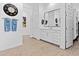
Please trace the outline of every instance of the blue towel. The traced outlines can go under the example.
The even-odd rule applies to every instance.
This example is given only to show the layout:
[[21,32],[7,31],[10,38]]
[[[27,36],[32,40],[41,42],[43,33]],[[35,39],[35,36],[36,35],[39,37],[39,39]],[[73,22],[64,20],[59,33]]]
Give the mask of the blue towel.
[[12,31],[17,31],[17,19],[12,19]]
[[4,30],[5,32],[9,32],[10,30],[10,23],[11,19],[9,18],[4,18]]

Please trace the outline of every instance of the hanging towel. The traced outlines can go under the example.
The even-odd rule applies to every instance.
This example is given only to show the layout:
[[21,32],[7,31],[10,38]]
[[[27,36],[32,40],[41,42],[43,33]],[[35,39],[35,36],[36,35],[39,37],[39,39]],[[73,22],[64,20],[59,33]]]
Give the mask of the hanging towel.
[[5,32],[9,32],[10,30],[10,23],[11,19],[9,18],[4,18],[4,30]]
[[17,31],[17,19],[12,19],[12,31]]

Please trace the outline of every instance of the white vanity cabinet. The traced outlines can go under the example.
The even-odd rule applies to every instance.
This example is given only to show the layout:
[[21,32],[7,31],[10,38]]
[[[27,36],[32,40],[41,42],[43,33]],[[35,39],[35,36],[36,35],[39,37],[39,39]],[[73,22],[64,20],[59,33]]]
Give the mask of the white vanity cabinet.
[[32,21],[31,24],[32,22],[31,26],[31,30],[34,30],[33,33],[31,32],[34,36],[32,36],[37,38],[40,37],[38,38],[48,42],[59,45],[60,48],[65,49],[71,47],[73,44],[73,39],[77,38],[76,37],[75,34],[74,34],[76,30],[75,26],[76,22],[73,22],[77,20],[73,19],[77,16],[73,15],[76,13],[73,13],[77,11],[75,9],[74,11],[73,4],[74,3],[55,3],[55,4],[51,6],[48,2],[48,4],[38,3],[40,4],[36,4],[35,8],[32,9],[34,9],[32,17],[33,17]]
[[51,43],[56,44],[60,46],[60,48],[65,49],[71,47],[73,44],[74,35],[76,39],[75,33],[76,31],[75,24],[76,26],[76,22],[73,21],[77,21],[73,18],[77,17],[75,15],[76,10],[74,10],[73,6],[74,5],[70,3],[66,4],[68,3],[64,4],[66,3],[62,4],[55,4],[52,9],[52,6],[51,9],[49,7],[46,12],[46,9],[44,15],[44,20],[47,20],[47,24],[45,25],[46,24],[42,25],[44,27],[42,28],[41,28],[40,32],[41,38],[40,36],[41,39]]

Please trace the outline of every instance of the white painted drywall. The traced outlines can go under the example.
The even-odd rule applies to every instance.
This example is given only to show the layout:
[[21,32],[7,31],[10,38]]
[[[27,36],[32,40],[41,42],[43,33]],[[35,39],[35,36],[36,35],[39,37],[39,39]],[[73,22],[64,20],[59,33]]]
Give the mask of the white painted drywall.
[[30,20],[32,20],[32,12],[33,8],[32,7],[33,3],[23,3],[23,16],[26,16],[26,28],[22,27],[22,31],[23,35],[30,35]]
[[[73,7],[78,11],[79,11],[79,3],[73,3]],[[78,17],[79,17],[79,16],[78,15]],[[79,19],[78,20],[79,22]]]
[[32,19],[30,20],[31,24],[30,22],[31,28],[30,26],[31,36],[35,37],[39,39],[39,35],[40,31],[39,26],[39,4],[38,3],[34,3],[32,6]]
[[[18,15],[14,17],[11,17],[9,16],[4,13],[3,8],[4,3],[0,3],[0,50],[4,50],[10,48],[16,47],[17,46],[22,45],[22,40],[23,42],[22,38],[22,34],[21,36],[22,30],[22,17],[23,5],[21,4],[17,4],[19,3],[14,4],[14,6],[15,4],[18,9]],[[18,19],[17,24],[17,32],[11,32],[13,31],[7,32],[5,32],[4,29],[4,19],[2,18],[6,18],[6,17]]]

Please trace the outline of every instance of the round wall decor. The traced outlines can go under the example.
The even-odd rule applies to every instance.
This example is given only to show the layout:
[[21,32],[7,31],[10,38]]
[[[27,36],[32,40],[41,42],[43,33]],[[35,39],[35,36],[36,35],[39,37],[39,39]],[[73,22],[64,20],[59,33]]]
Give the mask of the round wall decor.
[[16,16],[18,14],[18,10],[16,6],[12,4],[5,4],[3,7],[4,12],[8,15],[11,16]]

